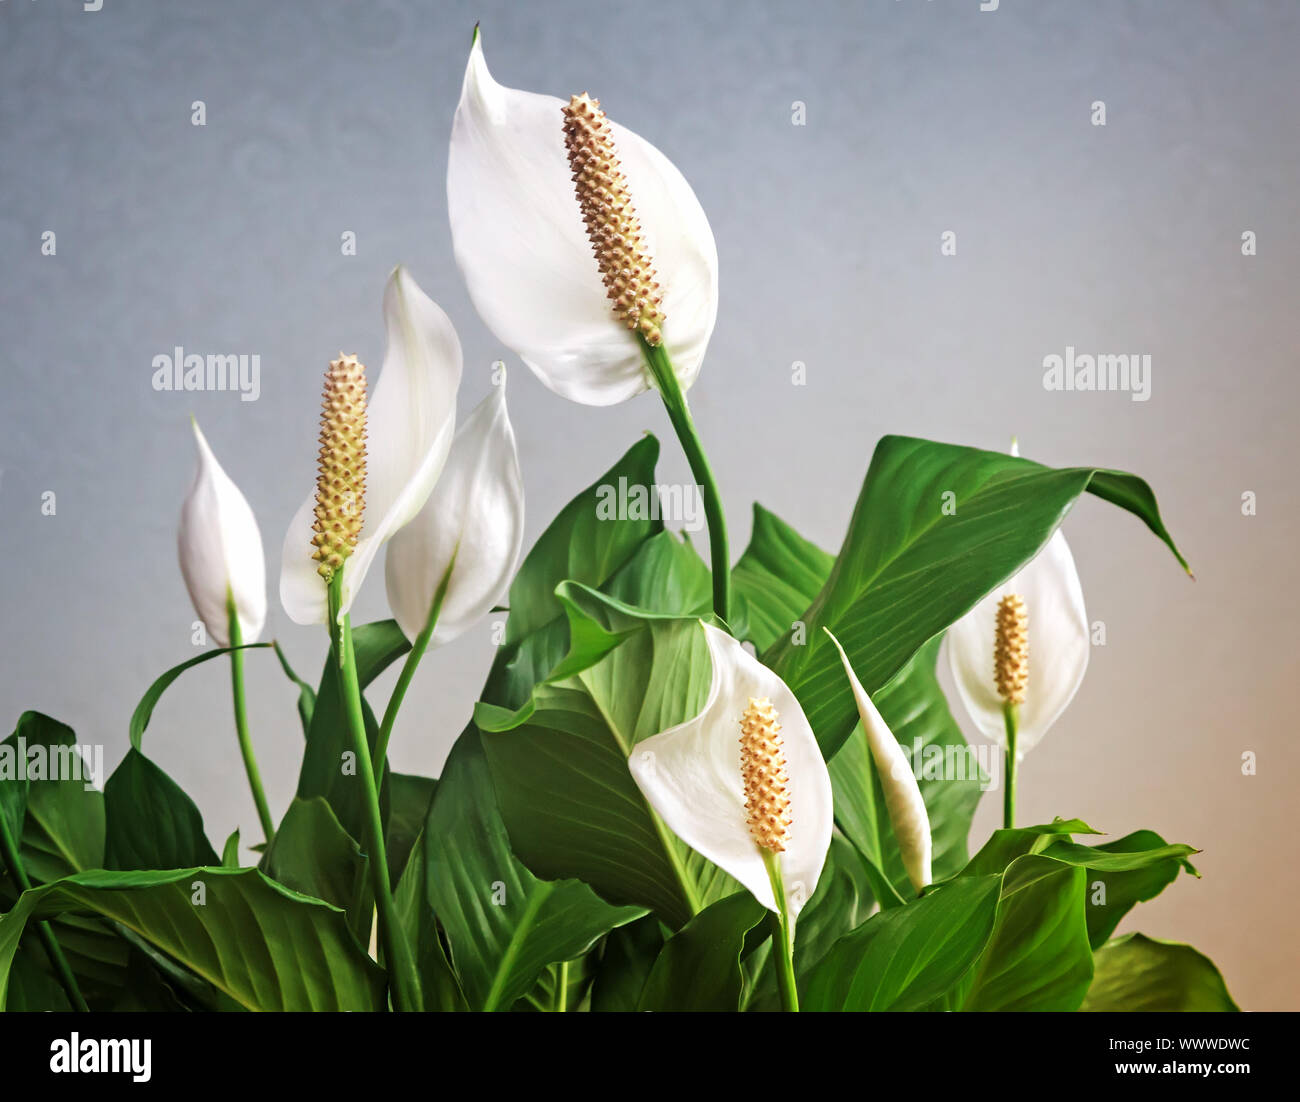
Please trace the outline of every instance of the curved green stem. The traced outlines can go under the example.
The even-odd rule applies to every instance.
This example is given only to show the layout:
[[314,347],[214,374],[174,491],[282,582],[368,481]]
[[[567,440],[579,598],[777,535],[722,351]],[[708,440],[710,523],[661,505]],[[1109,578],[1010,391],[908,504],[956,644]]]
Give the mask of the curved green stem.
[[366,845],[369,871],[378,915],[380,935],[394,1008],[399,1011],[418,1011],[422,1008],[419,978],[405,933],[398,919],[390,881],[378,791],[366,729],[356,668],[350,617],[340,616],[342,571],[336,571],[329,585],[329,626],[333,652],[337,661],[341,697],[344,704],[364,801]]
[[1009,829],[1014,827],[1016,798],[1018,709],[1014,703],[1008,701],[1003,704],[1004,722],[1007,740],[1007,749],[1005,753],[1004,804],[1004,828]]
[[459,550],[458,545],[432,599],[429,615],[426,624],[411,646],[385,710],[378,737],[374,757],[377,780],[381,783],[386,767],[386,754],[397,714],[419,663],[428,647],[437,624]]
[[244,682],[244,657],[242,648],[242,634],[233,598],[228,595],[227,600],[228,624],[231,665],[233,702],[237,734],[250,788],[268,847],[274,838],[274,825],[258,768],[247,723]]
[[566,960],[559,965],[557,977],[557,990],[554,1008],[554,1012],[567,1012],[568,977],[569,964]]
[[[88,1012],[88,1007],[49,922],[41,920],[36,925],[37,933],[59,981],[73,1008],[80,1012]],[[10,828],[6,814],[0,809],[0,857],[19,891],[26,892],[33,887],[23,865],[18,842]]]
[[686,399],[665,348],[661,345],[649,345],[638,331],[644,357],[653,376],[670,419],[688,461],[693,476],[701,489],[709,535],[713,591],[713,610],[724,623],[730,623],[731,589],[731,570],[725,516],[718,487],[697,431]]
[[762,849],[763,858],[778,908],[778,914],[772,916],[774,948],[774,962],[777,972],[778,987],[783,1010],[793,1012],[799,1011],[797,987],[793,962],[793,921],[790,915],[782,878],[780,874],[780,858],[776,853]]

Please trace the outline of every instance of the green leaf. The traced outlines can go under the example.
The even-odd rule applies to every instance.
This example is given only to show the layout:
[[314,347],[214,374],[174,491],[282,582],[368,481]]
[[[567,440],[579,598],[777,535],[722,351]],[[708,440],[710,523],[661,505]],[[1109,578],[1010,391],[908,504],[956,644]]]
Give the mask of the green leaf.
[[[314,708],[296,794],[300,798],[324,797],[342,826],[353,839],[364,836],[364,797],[356,768],[344,773],[344,755],[351,752],[352,742],[340,694],[338,674],[332,652],[328,651]],[[390,664],[408,652],[410,645],[394,620],[388,620],[355,627],[353,635],[358,682],[362,693]],[[363,697],[362,708],[372,753],[378,733],[378,724]]]
[[496,799],[477,730],[471,725],[459,738],[448,759],[430,809],[425,837],[429,899],[447,934],[453,962],[471,1008],[491,1011],[507,1008],[530,991],[548,964],[570,960],[584,954],[604,933],[645,913],[637,907],[611,907],[579,880],[540,881],[513,856],[504,825],[496,809]]
[[104,793],[106,824],[104,868],[119,870],[191,868],[219,864],[218,856],[205,835],[202,817],[196,805],[165,772],[136,749],[131,748],[106,783]]
[[801,618],[807,626],[804,646],[785,635],[762,656],[796,693],[828,759],[850,735],[858,717],[834,646],[821,629],[828,626],[839,639],[869,694],[881,690],[926,642],[934,638],[1035,555],[1082,493],[1088,491],[1134,512],[1180,557],[1161,521],[1150,489],[1135,476],[1089,468],[1051,469],[1015,456],[889,435],[878,444],[844,543],[826,584]]
[[637,1010],[644,985],[665,942],[663,926],[654,915],[646,916],[611,931],[604,940],[597,966],[591,997],[591,1011],[596,1012],[631,1012]]
[[574,498],[553,521],[523,561],[510,590],[505,644],[513,645],[564,613],[554,594],[559,582],[571,579],[598,586],[615,571],[645,539],[663,529],[662,520],[649,518],[610,518],[601,515],[600,508],[606,497],[605,488],[617,489],[622,479],[629,486],[653,487],[659,444],[654,436],[647,434],[598,480]]
[[5,1005],[12,961],[28,922],[73,911],[121,922],[154,948],[175,959],[247,1010],[377,1010],[385,1008],[385,977],[349,933],[341,911],[277,885],[256,870],[196,869],[159,872],[86,871],[23,894],[14,909],[0,921],[0,1005]]
[[640,998],[639,1009],[645,1011],[737,1011],[743,983],[740,961],[747,934],[770,913],[745,890],[718,901],[701,911],[666,942],[650,973]]
[[994,926],[1002,877],[961,878],[939,886],[905,906],[882,911],[834,944],[808,976],[802,1003],[803,1009],[867,1011],[925,1009],[946,994],[969,971],[984,949]]
[[1139,933],[1132,933],[1104,945],[1095,952],[1095,974],[1080,1010],[1086,1011],[1161,1012],[1234,1012],[1240,1009],[1230,995],[1219,971],[1209,959],[1188,945],[1149,938]]
[[386,842],[391,882],[396,884],[401,878],[414,842],[423,830],[437,782],[431,778],[388,771],[387,778],[389,785],[389,808],[386,827]]
[[173,667],[156,679],[143,696],[132,715],[129,727],[131,746],[137,750],[141,748],[143,734],[149,723],[154,709],[167,688],[183,673],[190,668],[236,650],[264,648],[270,647],[271,643],[252,643],[233,648],[222,648],[206,651],[195,657]]
[[299,689],[299,694],[297,706],[303,730],[304,738],[309,734],[312,716],[315,707],[316,695],[312,687],[298,676],[289,663],[286,655],[278,642],[273,640],[272,644],[283,671],[286,675]]
[[1039,852],[1058,838],[1078,833],[1099,834],[1080,819],[1068,820],[1058,818],[1049,824],[1010,829],[1002,828],[995,830],[986,843],[961,872],[961,876],[977,876],[1002,873],[1017,857]]
[[[994,930],[969,982],[964,984],[959,1009],[970,1011],[1072,1011],[1078,1009],[1092,979],[1092,957],[1084,914],[1086,881],[1084,870],[1037,855],[1027,855],[1014,860],[1003,875]],[[972,880],[981,883],[987,878],[979,877]],[[949,883],[963,883],[963,877]]]
[[425,838],[422,831],[413,843],[405,869],[394,893],[395,908],[414,955],[422,990],[425,1011],[457,1012],[470,1009],[465,996],[449,962],[435,915],[428,898],[428,886]]
[[535,873],[549,879],[580,878],[611,902],[648,906],[674,929],[684,924],[702,905],[732,890],[730,881],[673,836],[651,811],[626,765],[636,743],[699,713],[709,690],[712,669],[703,632],[698,619],[659,615],[615,601],[587,588],[566,582],[557,589],[569,614],[574,647],[553,676],[536,687],[526,706],[513,713],[480,702],[474,714],[515,851]]
[[222,848],[221,865],[225,868],[236,868],[240,867],[239,855],[240,831],[237,827],[227,838]]
[[745,609],[748,631],[743,635],[760,650],[765,650],[789,632],[823,587],[835,561],[834,557],[801,536],[790,526],[755,502],[750,543],[733,569],[733,596]]
[[[960,871],[967,861],[967,839],[984,780],[975,750],[968,745],[952,715],[935,672],[942,634],[927,642],[874,699],[891,731],[910,756],[916,771],[920,754],[918,783],[931,824],[933,880],[942,880]],[[828,764],[834,793],[837,824],[875,870],[888,881],[889,889],[876,888],[882,907],[888,907],[914,895],[886,809],[881,784],[860,723]]]
[[293,800],[258,867],[270,877],[296,892],[322,900],[347,913],[349,926],[359,941],[368,941],[372,919],[373,897],[369,890],[367,857],[339,823],[328,803],[321,796],[308,800],[297,798]]

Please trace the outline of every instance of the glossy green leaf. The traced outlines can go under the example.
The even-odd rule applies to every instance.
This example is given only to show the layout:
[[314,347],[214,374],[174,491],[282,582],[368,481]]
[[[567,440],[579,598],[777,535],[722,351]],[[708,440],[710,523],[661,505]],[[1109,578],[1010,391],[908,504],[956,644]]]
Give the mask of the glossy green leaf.
[[[1091,981],[1093,968],[1085,912],[1085,870],[1038,855],[1027,855],[1014,860],[1003,875],[996,920],[991,937],[968,982],[963,981],[959,1009],[970,1011],[1072,1011],[1078,1009]],[[975,877],[970,882],[984,883],[985,877]],[[950,882],[951,886],[965,881],[964,877]]]
[[529,992],[547,965],[580,957],[604,933],[645,913],[638,907],[611,907],[579,880],[539,880],[514,857],[496,802],[478,731],[472,725],[460,736],[449,757],[431,807],[424,837],[429,899],[446,932],[455,968],[471,1008],[490,1011],[507,1008]]
[[470,1009],[464,993],[448,959],[441,931],[429,899],[425,837],[422,831],[414,841],[403,873],[394,893],[395,908],[414,956],[420,979],[424,1009],[431,1012],[458,1012]]
[[240,868],[239,850],[240,842],[240,832],[237,827],[227,838],[223,845],[221,857],[221,865],[225,868]]
[[569,614],[574,647],[553,676],[537,686],[526,706],[513,713],[480,702],[475,711],[503,816],[516,852],[536,874],[550,879],[579,878],[611,902],[648,906],[673,928],[681,926],[704,904],[728,892],[731,881],[676,839],[653,813],[632,778],[626,762],[638,742],[698,713],[707,695],[712,671],[702,628],[697,619],[658,615],[629,606],[568,582],[558,588]]
[[803,996],[802,1009],[867,1011],[924,1009],[945,995],[968,973],[984,949],[993,930],[1001,884],[1000,876],[958,879],[937,887],[905,906],[882,911],[837,942],[808,975]]
[[395,884],[400,880],[415,840],[423,830],[437,782],[431,778],[388,771],[387,775],[389,807],[386,826],[386,842],[391,882]]
[[28,922],[73,911],[119,922],[205,980],[242,1007],[252,1010],[376,1010],[384,1007],[384,976],[348,931],[341,911],[277,885],[256,870],[204,868],[161,872],[82,872],[24,894],[11,912],[0,920],[0,1004],[4,1006],[13,956]]
[[604,940],[597,965],[591,996],[591,1011],[596,1012],[631,1012],[637,1009],[645,983],[665,942],[664,927],[654,915],[647,915],[642,918],[611,931]]
[[1240,1009],[1231,997],[1221,974],[1209,959],[1188,945],[1153,939],[1139,933],[1132,933],[1103,945],[1094,954],[1095,974],[1080,1010],[1086,1011],[1157,1012],[1232,1012]]
[[205,835],[202,817],[196,805],[164,771],[136,749],[131,748],[105,785],[104,800],[106,823],[104,868],[120,870],[189,868],[220,864],[218,856]]
[[152,683],[138,704],[130,719],[129,732],[132,747],[137,750],[141,749],[143,734],[149,723],[156,705],[168,687],[188,669],[235,650],[269,648],[271,643],[251,643],[233,648],[220,648],[206,651],[195,657],[179,664],[166,671]]
[[767,918],[770,913],[747,892],[741,891],[715,902],[696,915],[665,943],[646,981],[638,1007],[644,1011],[734,1011],[738,1009],[743,981],[740,960],[747,934]]
[[1051,469],[1015,456],[889,435],[878,444],[842,548],[825,586],[802,618],[807,627],[803,646],[785,635],[762,656],[796,694],[829,759],[851,734],[858,717],[834,646],[821,629],[828,626],[843,645],[866,690],[873,694],[883,688],[926,642],[934,638],[1035,555],[1082,493],[1090,492],[1136,513],[1183,562],[1161,521],[1150,489],[1135,476],[1089,468]]
[[824,585],[835,561],[834,557],[801,536],[792,527],[755,502],[750,543],[733,569],[734,597],[744,609],[747,629],[743,636],[762,652],[792,630],[792,626],[812,603]]
[[296,892],[325,901],[347,913],[350,928],[360,942],[368,942],[373,911],[373,897],[369,889],[367,859],[358,845],[341,826],[327,802],[321,796],[307,800],[294,798],[258,867],[268,876]]

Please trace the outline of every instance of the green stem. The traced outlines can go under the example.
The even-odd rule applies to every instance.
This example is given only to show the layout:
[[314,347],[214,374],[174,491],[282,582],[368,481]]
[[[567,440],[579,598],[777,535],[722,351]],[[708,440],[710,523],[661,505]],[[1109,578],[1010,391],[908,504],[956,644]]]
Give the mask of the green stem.
[[560,963],[558,971],[557,982],[558,989],[557,991],[554,1010],[558,1012],[566,1012],[567,1006],[568,971],[570,965],[566,961]]
[[[246,713],[244,678],[244,657],[242,649],[232,649],[230,653],[234,711],[237,734],[249,784],[263,831],[266,844],[270,845],[274,836],[274,825],[256,761],[249,731]],[[227,602],[230,648],[242,648],[242,633],[233,598],[228,593]]]
[[775,964],[777,971],[778,987],[783,1009],[790,1012],[799,1011],[798,996],[793,961],[793,922],[790,915],[780,870],[780,858],[776,853],[762,849],[763,858],[778,908],[778,914],[772,916]]
[[649,345],[638,331],[644,357],[655,380],[668,415],[686,456],[693,476],[701,489],[709,535],[712,575],[714,612],[724,623],[728,623],[731,604],[731,572],[725,516],[718,487],[693,420],[687,401],[666,350],[662,345]]
[[437,624],[459,550],[458,545],[434,594],[426,624],[413,643],[408,653],[386,708],[381,724],[374,756],[377,779],[381,783],[386,767],[386,754],[396,717],[417,667],[428,647]]
[[1016,798],[1018,709],[1014,703],[1008,701],[1003,703],[1003,712],[1007,743],[1005,756],[1004,801],[1004,828],[1010,829],[1014,828]]
[[419,978],[405,933],[398,919],[390,881],[378,791],[366,729],[356,668],[350,617],[340,616],[342,570],[336,571],[329,585],[329,625],[333,652],[337,660],[341,695],[347,715],[347,722],[363,792],[368,865],[379,923],[379,930],[394,1008],[399,1011],[417,1011],[422,1008]]
[[[52,929],[48,921],[39,921],[36,925],[37,932],[58,979],[74,1009],[80,1012],[88,1012],[88,1007]],[[19,845],[12,832],[6,814],[0,808],[0,856],[19,892],[31,891],[32,885],[21,859]]]

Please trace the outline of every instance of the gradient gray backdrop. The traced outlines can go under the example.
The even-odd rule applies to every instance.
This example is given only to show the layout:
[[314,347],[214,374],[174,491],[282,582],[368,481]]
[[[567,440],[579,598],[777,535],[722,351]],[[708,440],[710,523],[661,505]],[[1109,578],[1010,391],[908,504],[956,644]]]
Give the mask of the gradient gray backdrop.
[[[721,309],[707,364],[691,398],[726,498],[737,553],[756,498],[830,550],[838,547],[875,440],[889,430],[1002,449],[1016,432],[1027,455],[1049,463],[1117,466],[1148,477],[1198,577],[1194,584],[1133,517],[1088,499],[1066,521],[1092,617],[1109,631],[1075,703],[1022,768],[1022,819],[1079,816],[1114,835],[1145,826],[1202,847],[1200,881],[1184,878],[1122,927],[1195,944],[1217,961],[1246,1008],[1297,1007],[1296,878],[1296,398],[1300,7],[1292,3],[1009,1],[984,14],[975,0],[755,4],[202,2],[109,0],[93,14],[70,0],[0,0],[0,289],[3,722],[29,707],[50,712],[119,759],[132,706],[155,675],[191,654],[191,612],[175,559],[175,524],[195,466],[191,410],[261,521],[272,593],[268,630],[313,681],[327,648],[323,632],[291,625],[274,598],[283,528],[312,483],[317,389],[326,360],[342,346],[378,365],[384,344],[379,304],[387,272],[401,260],[458,325],[467,356],[462,411],[486,393],[493,359],[513,364],[511,406],[527,488],[529,543],[567,499],[649,428],[665,439],[665,479],[687,476],[653,396],[603,411],[569,404],[546,391],[479,323],[452,260],[444,192],[447,142],[472,26],[481,18],[488,61],[502,83],[559,95],[589,89],[616,118],[658,144],[691,180],[712,222],[721,262]],[[191,672],[167,694],[146,737],[147,751],[199,800],[215,845],[236,825],[258,835],[230,724],[227,671],[217,663]],[[393,739],[397,767],[434,773],[464,723],[493,653],[489,623],[424,662]],[[252,728],[274,808],[290,800],[301,746],[292,692],[268,652],[249,659]],[[151,359],[175,347],[262,355],[262,398],[153,392]],[[1044,392],[1042,358],[1071,344],[1083,351],[1151,353],[1153,397]],[[378,569],[359,602],[359,620],[387,615]],[[975,823],[974,846],[996,825],[998,795],[990,793]],[[958,256],[940,256],[940,234],[958,232]],[[790,386],[791,362],[807,364],[808,386]],[[42,231],[57,232],[57,256],[41,256]],[[1090,124],[1092,101],[1106,101],[1107,126]],[[1258,256],[1242,257],[1244,230],[1258,234]],[[1242,492],[1257,493],[1258,516],[1241,515]],[[1258,776],[1241,775],[1244,750],[1258,754]],[[207,126],[191,126],[192,101],[206,102]],[[358,234],[358,256],[339,254],[346,230]],[[806,103],[807,126],[791,125],[793,101]],[[57,493],[56,516],[40,512],[45,490]]]

